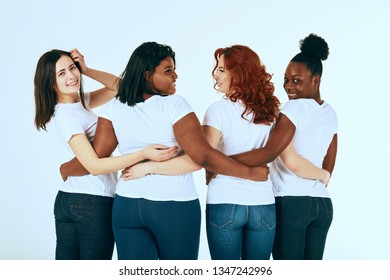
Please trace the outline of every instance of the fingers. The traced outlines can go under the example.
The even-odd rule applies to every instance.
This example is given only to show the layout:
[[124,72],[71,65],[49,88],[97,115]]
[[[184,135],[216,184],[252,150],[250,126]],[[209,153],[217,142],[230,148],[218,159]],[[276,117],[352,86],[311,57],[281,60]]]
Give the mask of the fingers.
[[169,147],[171,148],[166,148],[163,150],[159,150],[160,154],[159,159],[159,161],[165,161],[171,159],[176,155],[178,148],[176,147]]
[[84,56],[77,50],[79,49],[73,49],[71,50],[70,51],[70,55],[72,59],[76,62],[84,62]]
[[151,148],[162,150],[173,149],[173,148],[178,149],[178,147],[174,146],[170,147],[165,145],[159,144],[152,144],[148,146]]

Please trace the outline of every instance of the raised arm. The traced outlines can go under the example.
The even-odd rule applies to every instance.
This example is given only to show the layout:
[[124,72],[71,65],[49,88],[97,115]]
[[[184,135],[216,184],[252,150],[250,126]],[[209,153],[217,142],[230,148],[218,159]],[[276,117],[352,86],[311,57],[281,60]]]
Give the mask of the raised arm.
[[308,160],[297,153],[294,146],[293,140],[284,151],[280,155],[281,159],[288,169],[296,175],[303,178],[309,179],[320,180],[326,185],[329,183],[330,173],[326,170],[318,167],[313,164]]
[[198,119],[194,113],[190,113],[178,121],[174,125],[174,129],[177,140],[184,151],[192,160],[195,163],[215,173],[227,175],[241,178],[245,178],[258,181],[267,179],[268,175],[265,177],[263,172],[259,172],[263,168],[251,168],[236,161],[228,157],[221,152],[215,149],[210,145],[203,132]]
[[70,51],[72,59],[80,65],[81,70],[82,74],[104,85],[104,87],[98,90],[90,92],[90,100],[89,107],[93,109],[104,104],[116,96],[118,89],[118,83],[119,79],[115,75],[87,67],[84,57],[76,48]]

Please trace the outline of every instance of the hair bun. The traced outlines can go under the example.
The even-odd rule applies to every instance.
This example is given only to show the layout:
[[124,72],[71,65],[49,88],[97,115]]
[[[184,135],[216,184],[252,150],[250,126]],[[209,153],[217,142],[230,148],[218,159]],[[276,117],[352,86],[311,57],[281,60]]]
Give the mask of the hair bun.
[[329,50],[327,42],[322,38],[313,33],[308,36],[300,41],[300,49],[302,53],[305,53],[315,57],[321,60],[325,60],[327,59],[329,54]]

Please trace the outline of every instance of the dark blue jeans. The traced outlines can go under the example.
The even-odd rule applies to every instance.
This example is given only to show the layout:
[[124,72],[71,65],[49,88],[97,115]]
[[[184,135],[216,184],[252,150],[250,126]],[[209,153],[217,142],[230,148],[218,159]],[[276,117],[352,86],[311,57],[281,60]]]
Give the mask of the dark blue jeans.
[[112,230],[112,212],[113,198],[86,194],[68,193],[59,191],[56,198],[54,208],[55,221],[57,241],[56,246],[56,259],[59,260],[100,260],[98,259],[108,260],[112,258],[114,243],[114,238]]
[[276,202],[277,222],[275,239],[273,251],[273,259],[282,260],[320,260],[323,256],[327,234],[333,219],[333,209],[331,199],[327,198],[310,197],[306,196],[287,196],[285,197],[276,197]]
[[201,213],[199,200],[195,200],[182,202],[172,201],[154,201],[143,199],[126,198],[116,195],[114,200],[113,211],[113,227],[119,260],[154,260],[158,259],[165,260],[194,260],[198,257],[200,234]]
[[268,205],[247,206],[232,204],[207,204],[206,209],[206,226],[210,255],[213,260],[266,260],[270,259],[275,232],[276,216],[274,204]]

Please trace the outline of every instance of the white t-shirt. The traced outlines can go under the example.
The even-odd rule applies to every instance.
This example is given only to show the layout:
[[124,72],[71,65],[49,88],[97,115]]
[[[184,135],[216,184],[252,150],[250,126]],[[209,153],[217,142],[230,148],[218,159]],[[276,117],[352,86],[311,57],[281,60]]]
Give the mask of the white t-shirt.
[[[85,134],[89,141],[92,142],[95,134],[97,119],[96,114],[91,110],[86,110],[82,105],[80,101],[76,103],[60,103],[55,106],[55,112],[53,118],[58,134],[71,156],[75,156],[71,148],[68,143],[72,136],[78,134]],[[80,193],[113,197],[115,193],[115,187],[117,179],[117,173],[104,174],[96,176],[91,175],[79,176],[70,176],[61,186],[59,190],[70,193]],[[85,93],[85,103],[88,104],[90,99],[89,93]]]
[[[162,97],[157,95],[151,97],[144,102],[138,103],[133,106],[129,106],[116,99],[106,104],[102,111],[102,117],[111,121],[118,141],[118,151],[122,154],[132,153],[142,149],[151,144],[162,144],[168,146],[179,146],[174,133],[173,125],[182,118],[193,111],[190,106],[183,97],[176,95]],[[116,193],[121,196],[133,198],[143,198],[158,201],[187,201],[197,199],[198,197],[193,180],[192,173],[176,176],[157,175],[155,174],[148,175],[142,178],[126,181],[122,180],[118,180]]]
[[[211,105],[206,112],[204,117],[203,124],[217,129],[221,134],[221,138],[218,147],[218,149],[228,156],[245,152],[262,147],[266,144],[272,125],[255,124],[252,122],[253,114],[246,115],[244,120],[241,116],[245,109],[243,105],[238,102],[233,102],[228,99],[224,99]],[[263,182],[259,182],[218,174],[210,183],[208,187],[207,200],[207,204],[216,204],[225,203],[245,205],[265,205],[274,203],[274,198],[271,180]]]
[[[337,132],[337,117],[335,112],[331,106],[325,102],[321,105],[312,99],[298,99],[294,100],[289,100],[280,112],[288,117],[296,127],[296,131],[293,139],[296,151],[301,156],[307,159],[319,168],[322,168],[322,163],[332,139]],[[323,197],[329,197],[328,190],[321,181],[305,179],[297,176],[289,170],[287,168],[279,157],[271,164],[271,176],[274,187],[275,196],[300,196]]]

